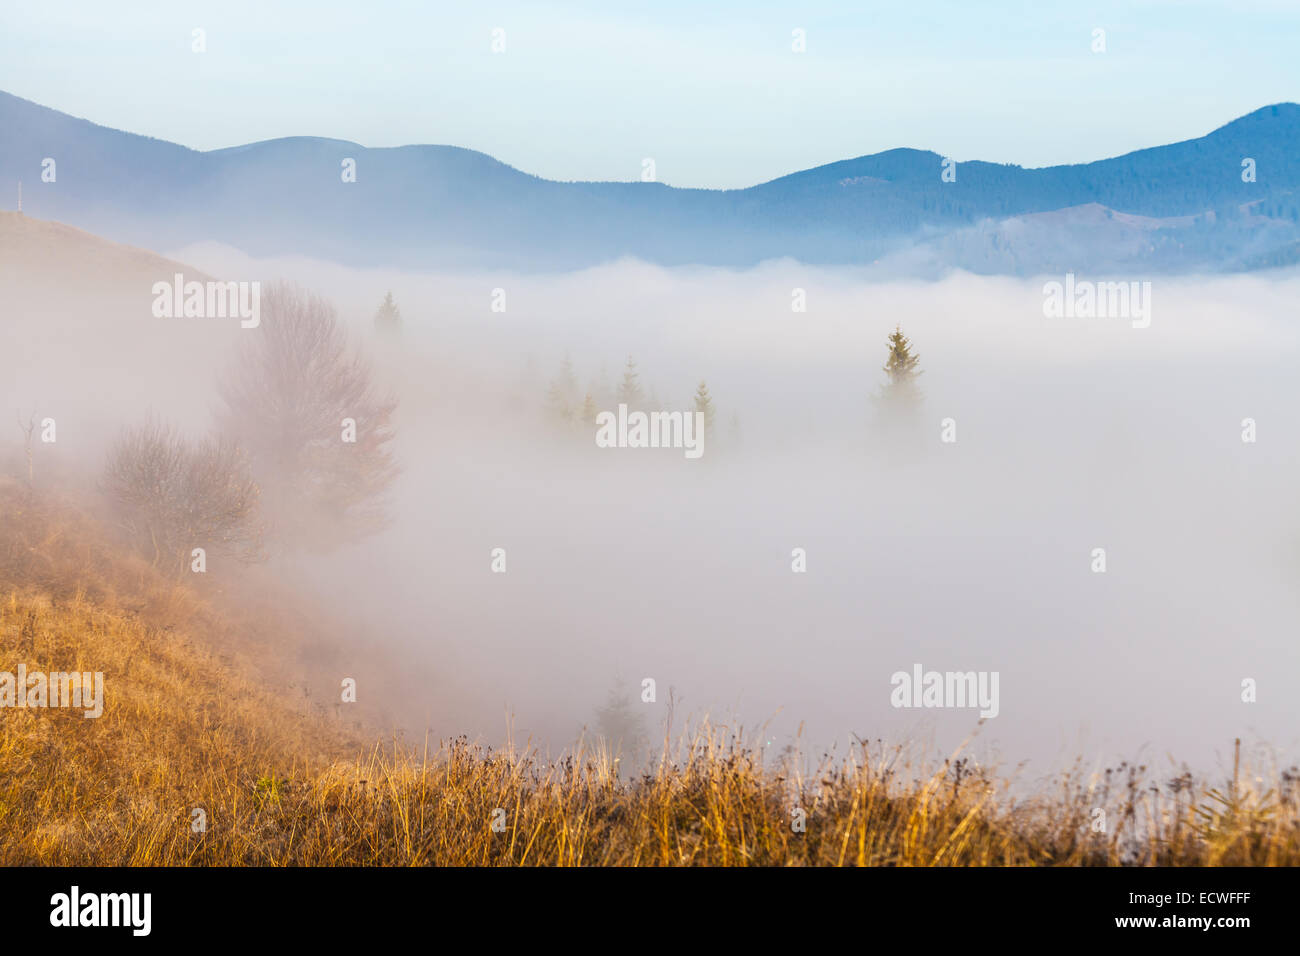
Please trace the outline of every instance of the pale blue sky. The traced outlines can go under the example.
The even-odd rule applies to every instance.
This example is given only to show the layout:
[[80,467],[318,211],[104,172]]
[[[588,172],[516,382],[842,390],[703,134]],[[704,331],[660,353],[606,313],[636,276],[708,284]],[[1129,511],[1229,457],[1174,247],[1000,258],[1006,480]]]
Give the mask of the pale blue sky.
[[[533,174],[559,179],[637,179],[643,157],[655,158],[659,180],[678,186],[745,186],[802,168],[900,146],[925,147],[961,160],[982,159],[1036,166],[1085,161],[1200,135],[1266,103],[1300,100],[1300,0],[1129,0],[1123,3],[1044,0],[926,0],[778,3],[762,0],[461,3],[305,0],[133,0],[123,3],[0,0],[0,89],[96,122],[205,149],[300,133],[336,137],[374,146],[440,142],[478,149]],[[193,28],[207,30],[207,53],[191,52]],[[792,29],[806,30],[807,53],[791,52]],[[1106,29],[1106,53],[1091,52],[1093,28]],[[491,53],[492,29],[505,29],[506,52]]]

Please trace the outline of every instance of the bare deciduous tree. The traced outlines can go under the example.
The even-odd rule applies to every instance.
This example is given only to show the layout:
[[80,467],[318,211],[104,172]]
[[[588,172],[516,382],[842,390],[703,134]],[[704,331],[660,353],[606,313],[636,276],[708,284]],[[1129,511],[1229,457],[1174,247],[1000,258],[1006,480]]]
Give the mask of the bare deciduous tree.
[[249,451],[253,468],[262,488],[266,513],[285,544],[326,547],[379,530],[386,522],[383,496],[397,472],[388,444],[393,437],[392,416],[397,403],[375,396],[368,362],[350,346],[333,308],[324,300],[282,283],[269,287],[262,295],[262,322],[219,390],[227,406],[222,429]]
[[125,430],[110,451],[101,487],[115,508],[120,522],[137,546],[163,572],[178,574],[184,571],[193,548],[231,556],[245,564],[261,559],[261,528],[258,518],[259,491],[242,451],[226,438],[207,438],[193,446],[171,426],[151,418],[139,427]]

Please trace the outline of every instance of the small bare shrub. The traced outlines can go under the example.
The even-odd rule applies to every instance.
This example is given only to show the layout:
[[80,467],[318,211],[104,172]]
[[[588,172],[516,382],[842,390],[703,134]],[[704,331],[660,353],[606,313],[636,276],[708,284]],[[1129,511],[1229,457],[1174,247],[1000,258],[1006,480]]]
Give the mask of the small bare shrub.
[[226,438],[207,438],[193,445],[171,426],[152,419],[137,428],[126,429],[110,451],[102,486],[116,512],[120,524],[138,549],[165,573],[182,574],[194,548],[203,548],[209,553],[225,554],[247,564],[261,558],[261,530],[258,515],[259,492],[242,451]]

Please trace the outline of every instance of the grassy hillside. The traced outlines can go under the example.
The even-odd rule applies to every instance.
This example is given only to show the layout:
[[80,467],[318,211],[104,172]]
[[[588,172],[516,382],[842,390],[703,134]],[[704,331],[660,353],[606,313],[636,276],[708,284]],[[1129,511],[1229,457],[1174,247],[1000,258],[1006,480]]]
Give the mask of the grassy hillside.
[[[0,864],[214,865],[803,865],[1300,865],[1300,793],[1294,768],[1262,784],[1244,770],[1217,790],[1185,777],[1167,782],[1148,778],[1143,768],[1123,766],[1095,776],[1069,775],[1031,799],[1013,796],[1007,780],[960,757],[929,767],[909,761],[906,749],[874,744],[807,777],[768,765],[725,729],[702,725],[671,744],[642,778],[629,780],[598,752],[547,762],[528,752],[494,753],[462,739],[417,747],[357,734],[308,697],[286,692],[276,667],[296,641],[293,614],[276,615],[271,635],[258,608],[235,608],[160,580],[147,566],[117,552],[93,519],[7,479],[0,481],[0,669],[103,671],[106,687],[103,717],[88,720],[76,709],[0,709]],[[1106,831],[1093,830],[1097,807],[1106,810]],[[206,828],[196,828],[196,808],[205,812]]]

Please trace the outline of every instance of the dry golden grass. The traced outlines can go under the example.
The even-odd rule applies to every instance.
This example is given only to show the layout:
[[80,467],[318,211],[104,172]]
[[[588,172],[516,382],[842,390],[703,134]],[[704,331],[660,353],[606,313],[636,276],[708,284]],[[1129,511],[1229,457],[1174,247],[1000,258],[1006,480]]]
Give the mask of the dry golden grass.
[[[461,740],[412,748],[399,741],[365,748],[337,720],[267,679],[263,644],[239,641],[239,630],[198,595],[160,581],[141,565],[116,554],[90,520],[8,485],[0,486],[0,670],[102,670],[107,688],[104,716],[88,720],[75,710],[0,710],[0,863],[133,865],[1293,865],[1300,863],[1300,791],[1295,770],[1277,773],[1265,788],[1247,771],[1217,790],[1184,776],[1163,783],[1128,765],[1095,775],[1066,774],[1052,787],[1025,798],[1006,779],[959,756],[931,765],[909,759],[905,748],[865,747],[804,777],[793,765],[771,766],[726,729],[703,724],[673,742],[642,778],[622,779],[609,756],[593,750],[551,762],[529,752],[493,752]],[[1093,832],[1094,807],[1106,810],[1107,832]],[[808,814],[803,833],[792,827],[795,806]],[[195,807],[206,812],[206,831],[191,827]]]

